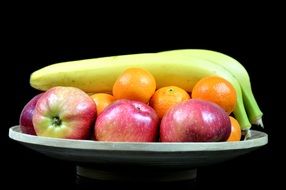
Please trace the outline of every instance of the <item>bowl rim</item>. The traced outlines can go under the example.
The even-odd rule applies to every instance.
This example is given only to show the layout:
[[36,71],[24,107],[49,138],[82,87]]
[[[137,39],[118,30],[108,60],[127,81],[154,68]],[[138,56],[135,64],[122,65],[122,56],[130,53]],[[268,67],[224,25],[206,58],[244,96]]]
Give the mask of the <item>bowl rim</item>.
[[9,128],[9,138],[10,138],[21,143],[26,143],[36,145],[69,149],[97,150],[102,150],[106,151],[110,150],[115,151],[131,151],[166,152],[173,152],[206,151],[217,151],[234,150],[254,148],[262,146],[268,144],[268,135],[263,132],[255,130],[251,130],[251,138],[243,141],[227,142],[172,142],[168,143],[162,142],[109,142],[89,140],[80,140],[64,139],[47,137],[43,137],[26,134],[22,133],[19,125],[17,125]]

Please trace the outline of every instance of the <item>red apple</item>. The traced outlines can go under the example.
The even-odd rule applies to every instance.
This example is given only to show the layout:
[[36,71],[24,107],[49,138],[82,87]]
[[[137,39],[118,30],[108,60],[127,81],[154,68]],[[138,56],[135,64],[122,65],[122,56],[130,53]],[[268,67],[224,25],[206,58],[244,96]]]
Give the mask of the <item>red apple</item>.
[[32,135],[36,135],[33,124],[32,119],[35,107],[38,100],[42,95],[44,93],[40,93],[32,98],[24,107],[21,112],[19,122],[21,131],[24,133]]
[[53,87],[44,93],[39,99],[36,105],[35,110],[33,117],[33,124],[37,135],[42,136],[59,138],[76,139],[84,139],[88,137],[90,133],[90,129],[94,122],[96,117],[96,106],[94,102],[86,93],[81,90],[77,88],[71,87]]
[[230,134],[231,130],[231,125],[230,120],[228,116],[224,110],[217,105],[213,103],[208,101],[195,99],[192,99],[178,104],[172,107],[167,112],[162,119],[160,127],[160,140],[163,142],[204,142],[225,141]]
[[112,141],[123,142],[121,141],[130,142],[152,142],[157,140],[159,127],[159,119],[155,111],[151,107],[146,104],[142,102],[131,100],[127,100],[124,99],[116,101],[105,109],[98,117],[96,121],[95,128],[95,136],[96,140],[103,141]]

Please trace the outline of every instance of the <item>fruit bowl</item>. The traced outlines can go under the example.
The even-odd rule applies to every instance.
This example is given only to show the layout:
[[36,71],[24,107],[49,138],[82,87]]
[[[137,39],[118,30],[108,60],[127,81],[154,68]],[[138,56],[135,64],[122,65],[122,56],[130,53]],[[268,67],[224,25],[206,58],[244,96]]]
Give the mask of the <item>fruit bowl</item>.
[[252,137],[248,140],[236,142],[221,142],[199,143],[162,143],[158,142],[150,143],[105,142],[94,141],[90,140],[73,140],[35,136],[22,133],[19,126],[10,127],[9,134],[10,138],[21,143],[27,147],[41,153],[54,158],[66,160],[75,163],[78,175],[85,177],[97,179],[116,179],[123,180],[127,179],[174,180],[181,180],[192,179],[196,177],[196,168],[229,160],[236,157],[250,152],[268,143],[268,137],[266,133],[254,130],[251,130]]

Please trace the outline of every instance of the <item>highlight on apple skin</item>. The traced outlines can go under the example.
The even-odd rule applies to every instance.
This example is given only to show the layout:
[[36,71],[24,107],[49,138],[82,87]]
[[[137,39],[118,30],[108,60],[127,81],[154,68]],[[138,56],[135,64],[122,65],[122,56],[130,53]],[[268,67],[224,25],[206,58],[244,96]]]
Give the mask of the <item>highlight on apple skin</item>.
[[95,121],[96,117],[96,106],[93,100],[86,93],[79,89],[74,87],[66,87],[58,86],[50,89],[45,92],[39,99],[36,105],[33,117],[33,124],[37,135],[40,136],[60,138],[73,139],[86,139],[89,137],[91,128]]

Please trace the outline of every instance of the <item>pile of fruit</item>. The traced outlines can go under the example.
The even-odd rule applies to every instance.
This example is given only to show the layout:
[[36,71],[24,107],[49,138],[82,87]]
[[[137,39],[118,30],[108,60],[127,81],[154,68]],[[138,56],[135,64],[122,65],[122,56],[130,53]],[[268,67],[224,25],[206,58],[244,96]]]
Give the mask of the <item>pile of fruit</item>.
[[253,95],[248,74],[244,67],[234,59],[222,53],[206,50],[187,49],[145,54],[137,54],[98,58],[67,62],[50,65],[32,73],[30,80],[31,87],[44,91],[30,100],[23,109],[20,118],[20,125],[22,132],[32,135],[60,138],[75,139],[90,139],[100,141],[129,142],[205,142],[228,141],[241,141],[243,132],[248,136],[252,124],[262,125],[262,114]]

